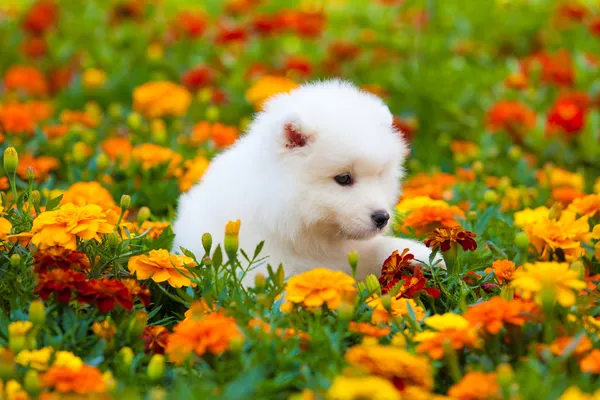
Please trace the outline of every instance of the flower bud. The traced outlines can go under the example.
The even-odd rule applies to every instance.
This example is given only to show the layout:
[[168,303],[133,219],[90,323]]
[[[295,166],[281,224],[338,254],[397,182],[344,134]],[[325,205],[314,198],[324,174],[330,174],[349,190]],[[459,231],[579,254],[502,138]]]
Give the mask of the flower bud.
[[88,68],[90,69],[86,69],[82,75],[82,83],[84,88],[92,90],[98,89],[103,87],[107,80],[107,76],[105,72],[101,70],[93,68]]
[[73,160],[77,163],[82,163],[85,161],[86,157],[87,149],[87,145],[83,142],[77,142],[73,147]]
[[23,383],[25,391],[29,394],[35,396],[40,393],[41,389],[41,385],[39,375],[39,373],[33,369],[29,369],[25,374]]
[[230,258],[235,258],[237,251],[239,247],[239,240],[240,220],[235,221],[229,221],[226,226],[225,230],[225,234],[224,247],[227,254]]
[[120,104],[116,103],[110,103],[108,107],[108,113],[112,118],[116,119],[121,117],[123,113],[123,108]]
[[212,247],[212,237],[210,233],[204,233],[202,236],[202,240],[201,238],[203,248],[205,252],[205,254],[209,255]]
[[140,226],[142,224],[150,218],[151,214],[151,212],[149,208],[145,206],[144,206],[139,209],[137,216],[137,221]]
[[5,380],[10,378],[14,375],[15,371],[14,353],[10,350],[4,347],[0,346],[0,380]]
[[137,130],[141,127],[142,123],[142,118],[140,114],[133,112],[128,115],[127,119],[127,123],[129,127],[133,130]]
[[120,242],[120,238],[118,234],[114,232],[107,236],[107,241],[108,245],[112,248],[117,248]]
[[123,194],[120,201],[120,207],[124,210],[130,209],[129,208],[131,204],[131,198],[129,195],[125,194]]
[[36,326],[40,326],[44,324],[46,319],[45,312],[45,306],[41,300],[35,300],[30,303],[29,309],[29,320]]
[[132,318],[129,324],[129,331],[130,337],[135,338],[139,337],[143,332],[147,324],[148,318],[148,313],[142,310],[138,310],[135,314],[134,318]]
[[103,171],[107,169],[110,165],[110,160],[108,156],[104,153],[100,153],[97,157],[96,162],[98,170]]
[[526,250],[529,248],[530,242],[527,233],[523,232],[518,232],[515,237],[515,244],[518,248],[522,250]]
[[160,119],[155,119],[150,122],[150,127],[152,138],[158,143],[165,144],[167,137],[167,133],[166,126],[164,121]]
[[205,115],[207,120],[212,121],[217,121],[219,118],[220,112],[218,107],[214,106],[211,106],[207,108]]
[[15,173],[18,167],[18,154],[14,147],[8,147],[4,152],[4,168],[8,174],[12,174]]
[[147,374],[148,378],[152,381],[157,381],[161,379],[164,375],[165,365],[165,360],[164,355],[158,354],[154,354],[149,362],[147,370]]
[[28,181],[33,182],[35,178],[35,171],[33,167],[30,166],[26,168],[26,177]]
[[514,145],[510,147],[509,150],[508,154],[511,159],[516,161],[517,160],[521,157],[522,153],[521,147]]
[[210,102],[212,98],[212,89],[207,87],[200,89],[197,94],[197,98],[200,103],[206,104]]
[[164,388],[160,387],[154,387],[150,390],[149,394],[150,400],[165,400],[168,398],[167,394],[168,394],[166,390]]
[[125,370],[126,369],[130,369],[134,356],[134,353],[130,347],[124,347],[122,348],[121,348],[118,355],[120,362],[119,364],[123,366]]
[[554,203],[550,209],[549,216],[548,214],[548,219],[552,220],[556,220],[560,219],[561,215],[562,215],[563,207],[560,203],[556,202],[558,203]]
[[338,309],[338,314],[339,318],[343,321],[348,321],[352,319],[354,312],[354,306],[351,302],[342,301],[339,306]]
[[348,261],[350,265],[352,271],[352,275],[355,276],[358,262],[358,252],[356,251],[352,251],[348,253]]
[[467,213],[467,220],[469,221],[473,221],[477,220],[477,212],[472,210]]
[[495,204],[498,202],[499,198],[498,194],[494,191],[492,190],[488,190],[484,193],[484,197],[483,198],[486,203],[491,204]]
[[35,205],[39,205],[41,201],[41,193],[37,190],[33,190],[30,195],[30,199],[31,203]]
[[12,268],[16,268],[20,266],[21,260],[21,259],[20,255],[15,253],[15,254],[12,255],[10,259],[10,264]]
[[357,289],[359,293],[361,293],[367,290],[367,287],[365,283],[361,281],[358,281],[357,284]]
[[500,385],[504,387],[508,387],[514,381],[515,375],[513,370],[510,364],[502,364],[498,366],[496,371],[497,375],[497,380]]
[[484,167],[482,162],[478,160],[474,162],[472,166],[473,171],[478,174],[484,171]]
[[255,282],[255,289],[259,292],[263,292],[266,285],[266,277],[265,275],[261,273],[257,273],[254,280]]
[[8,346],[11,351],[16,354],[20,352],[22,350],[26,348],[26,337],[24,336],[18,336],[16,337],[10,337],[9,339]]
[[366,287],[368,290],[370,294],[376,294],[380,296],[381,294],[381,287],[379,282],[376,276],[372,274],[368,274],[365,280]]

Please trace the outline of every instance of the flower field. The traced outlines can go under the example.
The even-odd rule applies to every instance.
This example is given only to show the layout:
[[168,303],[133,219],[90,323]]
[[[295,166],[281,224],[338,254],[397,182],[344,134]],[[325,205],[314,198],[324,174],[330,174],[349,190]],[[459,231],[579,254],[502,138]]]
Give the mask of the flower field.
[[[201,2],[177,0],[0,1],[0,149],[4,154],[0,179],[0,399],[219,399],[366,400],[455,399],[459,400],[600,399],[600,3],[592,0],[311,0],[209,0]],[[178,197],[199,181],[215,155],[235,143],[266,99],[309,80],[339,76],[384,99],[395,116],[394,124],[410,142],[411,152],[392,234],[419,239],[444,258],[446,269],[400,249],[383,262],[380,274],[360,281],[347,274],[318,267],[290,278],[275,264],[248,289],[238,283],[242,271],[268,261],[258,242],[256,248],[238,249],[238,235],[245,221],[230,221],[221,238],[201,237],[205,254],[172,253],[172,228]],[[351,252],[347,261],[354,271],[361,258]]]

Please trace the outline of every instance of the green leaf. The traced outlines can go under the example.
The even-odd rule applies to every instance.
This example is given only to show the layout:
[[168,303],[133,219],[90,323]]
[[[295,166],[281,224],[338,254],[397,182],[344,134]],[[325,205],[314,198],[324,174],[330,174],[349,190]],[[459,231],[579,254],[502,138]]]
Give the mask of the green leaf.
[[212,261],[212,262],[215,267],[219,267],[222,265],[223,259],[223,255],[220,243],[216,248],[213,254]]
[[62,194],[57,197],[48,201],[46,205],[46,211],[51,211],[57,208],[61,201],[63,197],[63,195]]

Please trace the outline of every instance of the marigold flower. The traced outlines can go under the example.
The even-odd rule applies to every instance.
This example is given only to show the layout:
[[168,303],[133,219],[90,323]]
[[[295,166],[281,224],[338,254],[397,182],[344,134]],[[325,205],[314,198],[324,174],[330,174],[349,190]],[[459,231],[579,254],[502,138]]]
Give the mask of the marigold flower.
[[48,84],[45,77],[39,70],[34,67],[18,65],[16,65],[9,68],[4,75],[4,84],[7,90],[20,90],[30,95],[37,96],[42,96],[46,94],[48,90]]
[[109,319],[105,319],[103,322],[95,321],[92,325],[92,330],[96,336],[107,341],[109,341],[113,338],[116,333],[116,328],[114,324]]
[[563,133],[569,136],[577,134],[584,128],[587,111],[587,96],[583,97],[577,94],[569,94],[559,97],[548,112],[546,131],[550,134],[559,133]]
[[120,281],[128,290],[132,298],[137,297],[142,303],[147,308],[150,304],[151,300],[151,294],[150,290],[146,287],[140,284],[137,280],[133,279],[125,279]]
[[184,86],[190,90],[195,91],[199,89],[210,85],[214,79],[213,72],[208,66],[201,65],[193,68],[185,72],[181,78],[181,82]]
[[162,81],[158,82],[149,82],[137,87],[133,93],[133,107],[135,111],[149,118],[155,118],[172,116],[179,117],[184,115],[187,111],[191,103],[191,94],[183,87],[171,82]]
[[564,307],[572,306],[576,300],[576,291],[583,290],[587,285],[579,279],[579,272],[571,269],[567,263],[551,262],[536,262],[532,264],[525,264],[523,271],[517,271],[511,284],[517,291],[520,296],[525,299],[534,299],[539,304],[541,304],[541,294],[543,290],[548,290],[553,291],[558,303]]
[[488,128],[491,132],[504,131],[515,138],[519,138],[535,127],[536,121],[536,113],[518,101],[500,101],[492,106],[487,115],[488,124]]
[[203,156],[199,156],[194,159],[186,161],[184,165],[186,170],[182,176],[179,181],[179,188],[182,193],[184,193],[191,189],[193,186],[199,182],[208,168],[210,164],[209,160]]
[[[566,355],[567,349],[571,347],[576,338],[568,336],[564,336],[556,339],[550,344],[549,348],[552,353],[557,356],[562,356]],[[587,354],[591,350],[593,346],[592,341],[588,337],[584,335],[579,340],[575,348],[570,350],[575,357],[580,358]]]
[[20,383],[13,379],[7,381],[3,388],[2,380],[0,382],[0,394],[6,394],[6,400],[29,400],[30,398],[26,391],[23,388]]
[[57,4],[52,0],[39,0],[33,3],[26,13],[22,22],[22,26],[24,30],[35,35],[41,35],[45,33],[55,25],[59,12]]
[[17,173],[22,179],[27,179],[27,168],[31,167],[34,171],[35,177],[37,181],[44,181],[48,177],[49,173],[55,170],[59,167],[59,162],[55,157],[44,156],[34,157],[30,154],[26,154],[24,157],[20,157]]
[[30,321],[15,321],[10,323],[8,327],[8,331],[9,337],[21,337],[26,335],[33,327],[33,323]]
[[176,15],[172,25],[175,33],[178,35],[183,35],[189,38],[196,38],[202,35],[206,28],[207,24],[207,19],[204,14],[196,12],[182,11]]
[[596,400],[600,399],[600,390],[598,390],[592,394],[582,392],[578,387],[572,386],[565,391],[558,400]]
[[10,235],[12,229],[12,225],[8,219],[4,218],[0,218],[0,240],[7,240]]
[[69,110],[67,109],[62,112],[60,116],[60,121],[64,124],[70,126],[82,126],[90,128],[96,128],[99,122],[97,116],[92,114],[91,112],[87,111]]
[[572,203],[569,205],[568,210],[575,212],[578,216],[587,216],[591,218],[595,217],[596,215],[600,214],[600,194],[591,194],[584,197],[574,199]]
[[29,109],[25,105],[16,103],[5,104],[0,106],[0,132],[15,134],[24,134],[33,135],[37,122],[35,118],[30,113]]
[[38,250],[34,255],[34,271],[37,273],[45,273],[54,268],[65,269],[72,269],[86,271],[91,268],[89,260],[86,253],[74,251],[56,246],[58,247],[52,247],[42,250]]
[[76,369],[80,368],[84,364],[81,358],[77,356],[71,352],[67,351],[58,351],[54,353],[54,360],[52,366],[61,367],[67,367],[72,369]]
[[105,313],[112,311],[117,303],[127,310],[133,309],[133,303],[130,292],[125,285],[119,281],[113,278],[103,277],[104,278],[92,279],[78,285],[77,288],[79,293],[78,300],[83,303],[96,305],[100,312]]
[[585,183],[584,178],[581,174],[573,172],[561,168],[551,167],[539,171],[537,175],[540,184],[548,186],[551,188],[570,187],[582,193],[585,189]]
[[227,126],[223,124],[219,123],[215,123],[212,127],[211,132],[211,138],[214,144],[217,149],[223,149],[227,147],[232,145],[239,138],[239,133],[237,127],[233,126]]
[[168,148],[149,143],[145,143],[135,147],[132,151],[132,156],[145,170],[163,165],[168,165],[168,172],[173,175],[177,174],[177,170],[183,158],[180,154]]
[[283,77],[271,76],[268,75],[261,78],[250,87],[246,92],[246,98],[254,107],[258,111],[262,110],[265,103],[268,99],[275,95],[283,93],[287,93],[298,87],[298,83]]
[[337,376],[334,380],[327,393],[327,398],[333,400],[359,400],[363,399],[376,400],[401,400],[401,394],[390,381],[376,376],[367,376],[351,377]]
[[61,206],[59,210],[42,212],[34,221],[32,231],[34,235],[31,242],[41,249],[44,249],[55,246],[61,246],[68,249],[75,250],[77,246],[77,238],[84,240],[92,240],[101,241],[100,234],[106,234],[114,231],[114,216],[102,210],[100,206],[92,204],[80,207],[77,207],[70,203]]
[[230,349],[233,343],[243,340],[243,335],[236,323],[234,318],[225,315],[219,312],[207,314],[202,320],[187,319],[180,322],[173,328],[173,333],[168,336],[166,350],[170,360],[176,364],[180,364],[192,353],[199,357],[207,353],[218,355]]
[[367,304],[374,310],[371,318],[371,322],[376,325],[383,323],[390,325],[393,318],[412,318],[409,309],[410,309],[416,318],[416,322],[421,321],[425,315],[425,310],[412,299],[409,298],[391,297],[391,303],[390,307],[391,315],[382,303],[381,297],[377,296],[373,296],[367,300]]
[[524,73],[528,76],[532,71],[535,64],[541,66],[541,81],[545,83],[563,87],[573,85],[575,77],[575,70],[571,55],[567,50],[562,49],[554,54],[542,51],[537,53],[532,56],[525,59],[521,62],[521,67]]
[[202,298],[196,301],[195,301],[190,304],[190,308],[185,312],[184,317],[187,319],[196,319],[198,320],[203,318],[205,314],[210,313],[216,310],[216,303],[211,306],[207,303],[205,299]]
[[71,203],[79,207],[89,204],[95,204],[100,206],[104,210],[114,209],[117,210],[119,209],[113,197],[108,190],[103,187],[100,183],[93,181],[91,182],[77,182],[70,186],[65,192],[61,201],[61,204]]
[[43,300],[47,300],[52,294],[55,294],[57,300],[65,305],[70,301],[72,292],[76,290],[78,285],[85,281],[86,278],[84,274],[72,270],[58,269],[53,269],[39,275],[38,283],[34,290]]
[[552,199],[566,206],[573,202],[575,200],[579,198],[585,197],[585,193],[577,191],[578,190],[568,187],[559,187],[561,188],[556,188],[552,190],[551,195]]
[[187,277],[182,275],[179,271],[186,273],[186,267],[192,267],[196,265],[191,257],[170,254],[167,250],[161,249],[159,250],[151,250],[149,255],[136,256],[131,258],[128,263],[128,268],[131,273],[136,273],[138,279],[142,280],[151,278],[154,281],[158,283],[166,281],[173,287],[192,286],[196,285]]
[[459,382],[450,388],[448,394],[451,398],[459,400],[499,400],[503,398],[500,386],[497,381],[496,373],[491,373],[487,374],[479,371],[473,371],[467,373]]
[[106,384],[103,378],[102,374],[98,368],[86,365],[76,368],[72,368],[61,366],[53,366],[41,376],[41,379],[43,387],[54,390],[61,393],[74,393],[81,394],[102,393],[106,393]]
[[103,141],[101,145],[102,150],[111,160],[115,160],[120,159],[123,163],[127,163],[131,155],[132,145],[129,139],[125,138],[118,137],[116,138],[110,138]]
[[16,363],[26,367],[34,369],[38,371],[44,371],[48,368],[50,359],[54,351],[51,347],[45,347],[38,350],[23,350],[19,352],[15,358]]
[[[505,281],[509,282],[513,279],[515,271],[518,270],[513,262],[509,260],[497,260],[492,263],[492,268],[497,279],[501,284]],[[488,269],[486,269],[485,273],[489,273]]]
[[498,334],[505,324],[516,326],[523,326],[526,321],[531,319],[536,307],[532,303],[519,300],[508,301],[501,297],[496,296],[487,301],[470,306],[464,316],[471,326],[480,328],[493,335]]
[[459,350],[465,347],[479,347],[479,340],[475,329],[464,317],[454,314],[446,313],[442,315],[435,315],[425,319],[425,324],[431,328],[435,329],[437,332],[428,331],[415,334],[413,340],[419,343],[417,347],[417,352],[427,354],[434,359],[440,359],[444,356],[446,342],[456,350]]
[[154,326],[149,326],[145,327],[142,337],[144,341],[144,348],[146,354],[164,354],[167,343],[167,339],[169,334],[168,330],[164,326],[156,325]]
[[349,331],[361,334],[363,336],[371,337],[376,338],[380,338],[386,336],[391,332],[390,328],[384,327],[385,328],[376,327],[369,323],[363,322],[359,323],[352,321],[349,326]]
[[414,386],[429,390],[433,388],[433,383],[432,368],[429,362],[426,358],[412,354],[403,349],[397,347],[378,345],[360,345],[352,347],[348,350],[345,356],[347,362],[353,367],[358,368],[372,374],[389,380],[398,388],[403,388],[407,386]]
[[580,363],[580,367],[581,371],[585,373],[600,374],[600,349],[593,349],[588,355],[581,359]]
[[[421,173],[413,176],[405,181],[403,188],[403,193],[402,197],[403,201],[415,197],[422,197],[439,200],[442,199],[448,199],[452,197],[452,193],[451,188],[456,184],[457,180],[454,175],[443,173],[439,173],[431,175]],[[436,206],[441,204],[435,204]]]
[[295,305],[299,305],[311,309],[322,307],[325,303],[329,309],[336,310],[339,306],[341,302],[353,302],[357,292],[354,278],[340,271],[334,271],[323,268],[317,268],[291,277],[286,284],[285,300]]
[[450,228],[436,228],[426,239],[424,244],[434,250],[439,248],[442,251],[449,251],[453,243],[461,245],[464,251],[473,251],[477,248],[477,244],[474,238],[476,235],[459,227],[454,227]]
[[107,80],[107,76],[105,72],[99,69],[91,68],[85,70],[82,75],[82,83],[85,88],[90,89],[96,89],[100,88],[104,86]]
[[63,124],[59,124],[57,125],[50,125],[43,127],[43,131],[47,138],[51,140],[53,139],[57,139],[63,137],[69,132],[70,128],[69,126]]

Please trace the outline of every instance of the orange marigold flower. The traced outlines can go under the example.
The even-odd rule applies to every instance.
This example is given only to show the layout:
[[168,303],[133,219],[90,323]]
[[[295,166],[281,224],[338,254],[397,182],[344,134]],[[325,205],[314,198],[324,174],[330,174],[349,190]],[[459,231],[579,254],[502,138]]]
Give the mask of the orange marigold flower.
[[570,210],[581,216],[587,216],[592,218],[600,214],[600,194],[592,194],[583,197],[574,199],[572,203],[569,205],[568,210]]
[[168,170],[171,174],[175,174],[183,158],[180,154],[174,151],[169,148],[149,143],[145,143],[135,147],[132,151],[132,157],[139,163],[140,163],[143,169],[148,169],[164,165],[170,166]]
[[472,326],[480,328],[493,335],[498,334],[505,324],[517,326],[522,326],[527,320],[531,319],[533,313],[535,309],[535,304],[518,300],[508,301],[501,297],[496,296],[487,301],[473,305],[468,310],[465,317]]
[[552,188],[566,187],[570,187],[579,191],[583,192],[585,188],[585,183],[584,178],[581,174],[572,172],[561,168],[554,167],[550,167],[539,171],[537,174],[537,178],[542,185],[549,186]]
[[75,125],[79,125],[87,127],[93,128],[97,127],[98,123],[98,119],[89,113],[84,111],[72,110],[65,110],[60,114],[60,119],[61,123],[71,126]]
[[78,285],[85,281],[86,278],[84,274],[72,270],[60,269],[53,269],[39,275],[38,283],[34,290],[43,300],[47,300],[52,294],[55,294],[57,300],[62,303],[66,304],[70,301],[72,292],[76,290]]
[[473,371],[467,373],[459,382],[450,388],[448,394],[451,398],[459,400],[499,400],[503,398],[500,386],[497,381],[496,373],[491,373],[487,374],[479,371]]
[[234,318],[227,316],[220,312],[206,314],[202,320],[186,319],[178,323],[173,329],[173,333],[168,336],[167,340],[166,353],[171,361],[177,364],[181,364],[192,353],[199,357],[207,353],[218,355],[230,349],[233,344],[243,340],[243,335],[238,327]]
[[27,168],[31,166],[34,170],[36,181],[44,181],[48,177],[49,173],[55,170],[59,167],[59,160],[53,157],[45,156],[33,157],[31,154],[27,154],[20,158],[17,173],[22,179],[27,179]]
[[450,345],[456,350],[460,350],[466,347],[478,347],[480,342],[475,329],[463,316],[447,313],[442,315],[435,315],[425,319],[425,325],[436,330],[435,332],[431,331],[422,332],[415,335],[414,340],[419,343],[417,347],[417,352],[424,354],[428,354],[432,359],[441,359],[444,355],[446,343]]
[[352,347],[348,350],[345,356],[346,360],[352,367],[360,369],[371,374],[385,378],[391,381],[397,388],[402,389],[408,386],[414,386],[429,390],[433,389],[433,381],[432,368],[429,361],[425,358],[420,356],[414,355],[401,348],[391,346],[375,345],[360,345]]
[[24,134],[33,135],[37,122],[33,115],[31,115],[29,108],[23,104],[15,103],[11,103],[1,106],[0,107],[0,132],[10,133],[11,134]]
[[164,326],[158,325],[153,326],[146,326],[142,335],[144,342],[145,354],[164,354],[167,343],[167,339],[169,334],[168,330]]
[[37,273],[44,273],[51,269],[56,268],[67,270],[72,269],[84,271],[87,271],[91,268],[89,260],[86,254],[82,252],[74,251],[61,247],[55,246],[57,247],[50,247],[43,250],[38,250],[34,255],[34,271]]
[[373,296],[367,300],[367,304],[374,309],[371,318],[371,322],[376,325],[383,324],[391,324],[394,318],[411,318],[411,310],[416,318],[416,322],[421,321],[425,315],[425,310],[412,299],[408,298],[403,298],[395,296],[391,297],[391,303],[390,307],[391,315],[386,309],[382,302],[381,297],[377,296]]
[[146,221],[139,226],[138,231],[140,234],[148,231],[146,237],[153,240],[157,239],[161,236],[165,229],[166,229],[172,225],[166,221]]
[[140,284],[137,280],[133,279],[125,279],[121,281],[123,285],[127,288],[132,298],[133,297],[137,297],[142,303],[146,307],[150,306],[151,298],[151,294],[150,290],[146,287]]
[[349,326],[349,331],[358,333],[363,336],[371,337],[376,338],[380,338],[386,336],[391,332],[390,328],[384,327],[384,328],[373,326],[372,324],[364,322],[359,323],[352,321]]
[[101,241],[100,235],[110,233],[114,231],[114,225],[117,217],[110,212],[103,211],[101,207],[93,204],[79,207],[69,203],[61,206],[59,210],[43,212],[34,220],[31,232],[33,233],[32,242],[41,249],[44,249],[55,246],[61,246],[71,250],[75,250],[77,246],[77,239],[86,240],[92,240]]
[[138,279],[142,280],[151,278],[154,282],[162,282],[167,281],[172,287],[192,286],[196,286],[190,279],[182,274],[187,272],[186,267],[193,267],[195,264],[192,258],[185,256],[170,254],[166,249],[150,250],[149,255],[136,256],[131,258],[128,263],[128,268],[131,273],[136,273]]
[[600,349],[593,349],[588,355],[581,359],[580,363],[580,367],[581,371],[585,373],[600,374]]
[[456,184],[457,180],[454,175],[443,173],[429,175],[422,173],[407,179],[403,186],[403,193],[402,198],[405,199],[420,196],[426,196],[432,199],[446,199],[451,198],[452,195],[451,188]]
[[[509,260],[497,260],[492,263],[492,268],[497,279],[501,283],[505,281],[509,282],[513,279],[515,271],[518,270],[513,262]],[[490,272],[486,268],[486,273]]]
[[424,244],[434,250],[439,248],[442,251],[448,251],[454,243],[461,245],[464,251],[473,251],[477,249],[477,244],[474,238],[476,235],[469,231],[463,229],[458,226],[450,228],[436,228],[426,239]]
[[115,160],[119,159],[125,163],[128,161],[131,155],[132,145],[129,139],[125,138],[118,137],[116,138],[110,138],[103,141],[101,145],[102,150],[111,160]]
[[38,96],[42,96],[46,94],[48,90],[48,84],[45,77],[39,70],[34,67],[18,65],[16,65],[6,70],[4,77],[4,83],[7,90],[20,90],[30,95]]
[[227,126],[221,123],[217,123],[213,125],[211,133],[211,138],[217,149],[222,149],[231,145],[236,141],[239,135],[237,127],[231,126]]
[[118,280],[106,277],[97,279],[91,279],[83,283],[79,284],[77,288],[79,293],[78,300],[83,303],[95,305],[101,313],[106,313],[112,311],[117,303],[127,310],[133,309],[133,303],[130,292],[124,284]]
[[208,159],[202,156],[199,156],[194,159],[186,161],[184,165],[186,169],[179,181],[179,188],[182,193],[184,193],[191,189],[194,185],[198,183],[208,168],[210,163]]
[[133,93],[133,106],[134,110],[149,118],[155,118],[172,116],[179,117],[185,115],[191,103],[191,94],[183,87],[172,82],[162,81],[160,82],[149,82],[137,87]]
[[528,77],[524,74],[519,72],[517,73],[513,73],[508,76],[504,81],[506,87],[519,90],[527,88],[529,85]]
[[95,204],[99,206],[104,210],[115,209],[119,209],[113,197],[108,190],[103,187],[100,183],[93,181],[91,182],[77,182],[70,186],[65,192],[61,201],[61,204],[71,203],[78,207],[90,204]]
[[512,135],[513,137],[518,138],[522,136],[530,130],[534,128],[536,123],[536,113],[518,101],[510,101],[506,100],[494,104],[487,114],[487,123],[488,129],[492,132],[503,131]]
[[[570,350],[575,339],[574,337],[564,336],[566,337],[560,337],[554,340],[554,342],[550,344],[549,348],[552,353],[557,356],[562,356],[566,354],[568,347]],[[569,351],[576,357],[580,358],[584,356],[592,349],[593,345],[592,341],[585,335],[580,337],[575,349]]]
[[524,73],[528,76],[532,71],[535,64],[541,67],[541,81],[545,83],[563,87],[573,85],[575,77],[575,70],[571,55],[567,50],[562,49],[554,54],[542,51],[535,54],[525,59],[521,63],[521,67]]
[[42,387],[49,389],[53,389],[58,392],[63,393],[89,394],[96,393],[105,393],[107,389],[102,374],[98,368],[86,365],[83,365],[78,368],[72,368],[64,366],[51,366],[41,377]]
[[552,190],[551,195],[553,199],[559,202],[563,205],[566,206],[573,202],[576,199],[580,198],[585,197],[585,193],[579,191],[575,189],[568,187],[560,187]]
[[202,319],[206,313],[210,313],[216,310],[216,303],[211,306],[205,301],[202,297],[200,300],[195,301],[190,304],[190,308],[186,311],[184,315],[186,319]]
[[262,110],[265,103],[268,99],[277,94],[289,92],[298,87],[298,83],[283,77],[271,76],[268,75],[261,78],[251,87],[246,92],[246,98],[254,107],[258,111]]
[[430,231],[439,227],[446,228],[446,229],[455,227],[459,228],[460,226],[456,219],[458,216],[462,216],[465,214],[461,210],[456,207],[439,207],[425,206],[410,213],[404,220],[404,230],[408,230],[408,227],[412,228],[417,235],[422,235]]
[[43,130],[44,133],[48,139],[55,139],[60,138],[64,136],[68,133],[70,128],[68,126],[61,124],[57,125],[44,126]]
[[332,310],[337,309],[342,302],[353,302],[357,292],[354,278],[340,271],[333,271],[329,269],[321,268],[317,268],[291,277],[286,284],[285,300],[295,305],[299,305],[311,309],[321,307],[325,305]]

